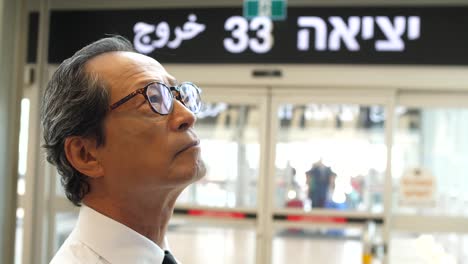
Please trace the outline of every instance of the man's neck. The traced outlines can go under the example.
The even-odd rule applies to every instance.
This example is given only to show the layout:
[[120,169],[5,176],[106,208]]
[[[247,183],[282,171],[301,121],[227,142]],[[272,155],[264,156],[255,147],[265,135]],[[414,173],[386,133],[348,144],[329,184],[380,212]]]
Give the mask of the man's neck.
[[114,197],[93,195],[93,193],[88,194],[83,201],[87,206],[112,219],[132,229],[138,233],[146,237],[158,245],[161,249],[166,249],[165,236],[168,224],[173,212],[176,200],[180,192],[174,192],[158,195],[157,197],[151,196],[151,201],[144,201],[140,199],[134,199]]

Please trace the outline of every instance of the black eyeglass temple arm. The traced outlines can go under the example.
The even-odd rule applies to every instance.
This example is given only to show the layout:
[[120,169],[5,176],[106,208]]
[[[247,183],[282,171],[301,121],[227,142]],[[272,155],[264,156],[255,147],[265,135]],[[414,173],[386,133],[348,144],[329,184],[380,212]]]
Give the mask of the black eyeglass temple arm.
[[144,94],[144,93],[147,88],[148,87],[146,87],[136,90],[120,100],[110,106],[110,110],[113,110],[131,99],[135,96],[139,94]]

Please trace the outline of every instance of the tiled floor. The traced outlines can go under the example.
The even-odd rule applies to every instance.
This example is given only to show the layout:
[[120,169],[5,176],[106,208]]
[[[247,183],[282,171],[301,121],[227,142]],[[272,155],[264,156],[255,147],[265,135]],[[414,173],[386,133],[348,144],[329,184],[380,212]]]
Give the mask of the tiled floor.
[[201,227],[191,227],[183,226],[171,229],[168,235],[169,242],[171,249],[178,260],[185,264],[202,264],[216,263],[231,264],[255,264],[255,233],[253,228],[231,228]]
[[[168,234],[171,249],[180,261],[185,264],[216,264],[220,263],[227,264],[255,264],[255,228],[199,225],[189,224],[173,226]],[[297,230],[281,230],[276,233],[273,240],[272,255],[272,264],[361,264],[363,248],[359,233],[354,230],[341,231],[337,230],[326,231],[322,230],[309,231]],[[448,236],[416,235],[410,235],[394,234],[391,242],[390,264],[468,264],[465,253],[462,237],[455,236],[457,239],[453,245],[449,246]],[[382,264],[380,260],[374,259],[373,264]]]
[[[218,227],[200,226],[195,227],[183,226],[170,229],[168,236],[172,251],[182,263],[187,264],[215,263],[232,264],[255,264],[255,230],[251,228]],[[272,264],[308,264],[312,263],[329,264],[361,264],[362,247],[360,240],[355,238],[345,238],[337,236],[323,234],[321,235],[313,235],[301,233],[287,232],[279,232],[274,238],[273,243]]]

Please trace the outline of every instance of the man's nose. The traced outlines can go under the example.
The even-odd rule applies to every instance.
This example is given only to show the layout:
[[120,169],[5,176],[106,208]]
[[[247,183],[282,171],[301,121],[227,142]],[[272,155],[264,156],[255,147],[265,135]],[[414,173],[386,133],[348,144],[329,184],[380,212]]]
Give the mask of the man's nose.
[[172,113],[170,115],[170,125],[171,129],[175,130],[180,131],[186,130],[194,126],[194,125],[196,121],[196,116],[178,100],[174,100],[174,104]]

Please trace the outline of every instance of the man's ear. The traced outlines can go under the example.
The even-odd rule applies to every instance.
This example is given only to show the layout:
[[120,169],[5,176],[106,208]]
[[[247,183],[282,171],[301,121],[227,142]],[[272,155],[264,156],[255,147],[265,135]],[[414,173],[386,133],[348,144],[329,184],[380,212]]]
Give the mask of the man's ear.
[[72,136],[66,138],[64,144],[64,148],[66,156],[69,162],[75,169],[79,171],[83,174],[88,176],[94,178],[102,177],[104,174],[104,170],[100,161],[98,157],[98,153],[96,144],[95,140],[78,136]]

